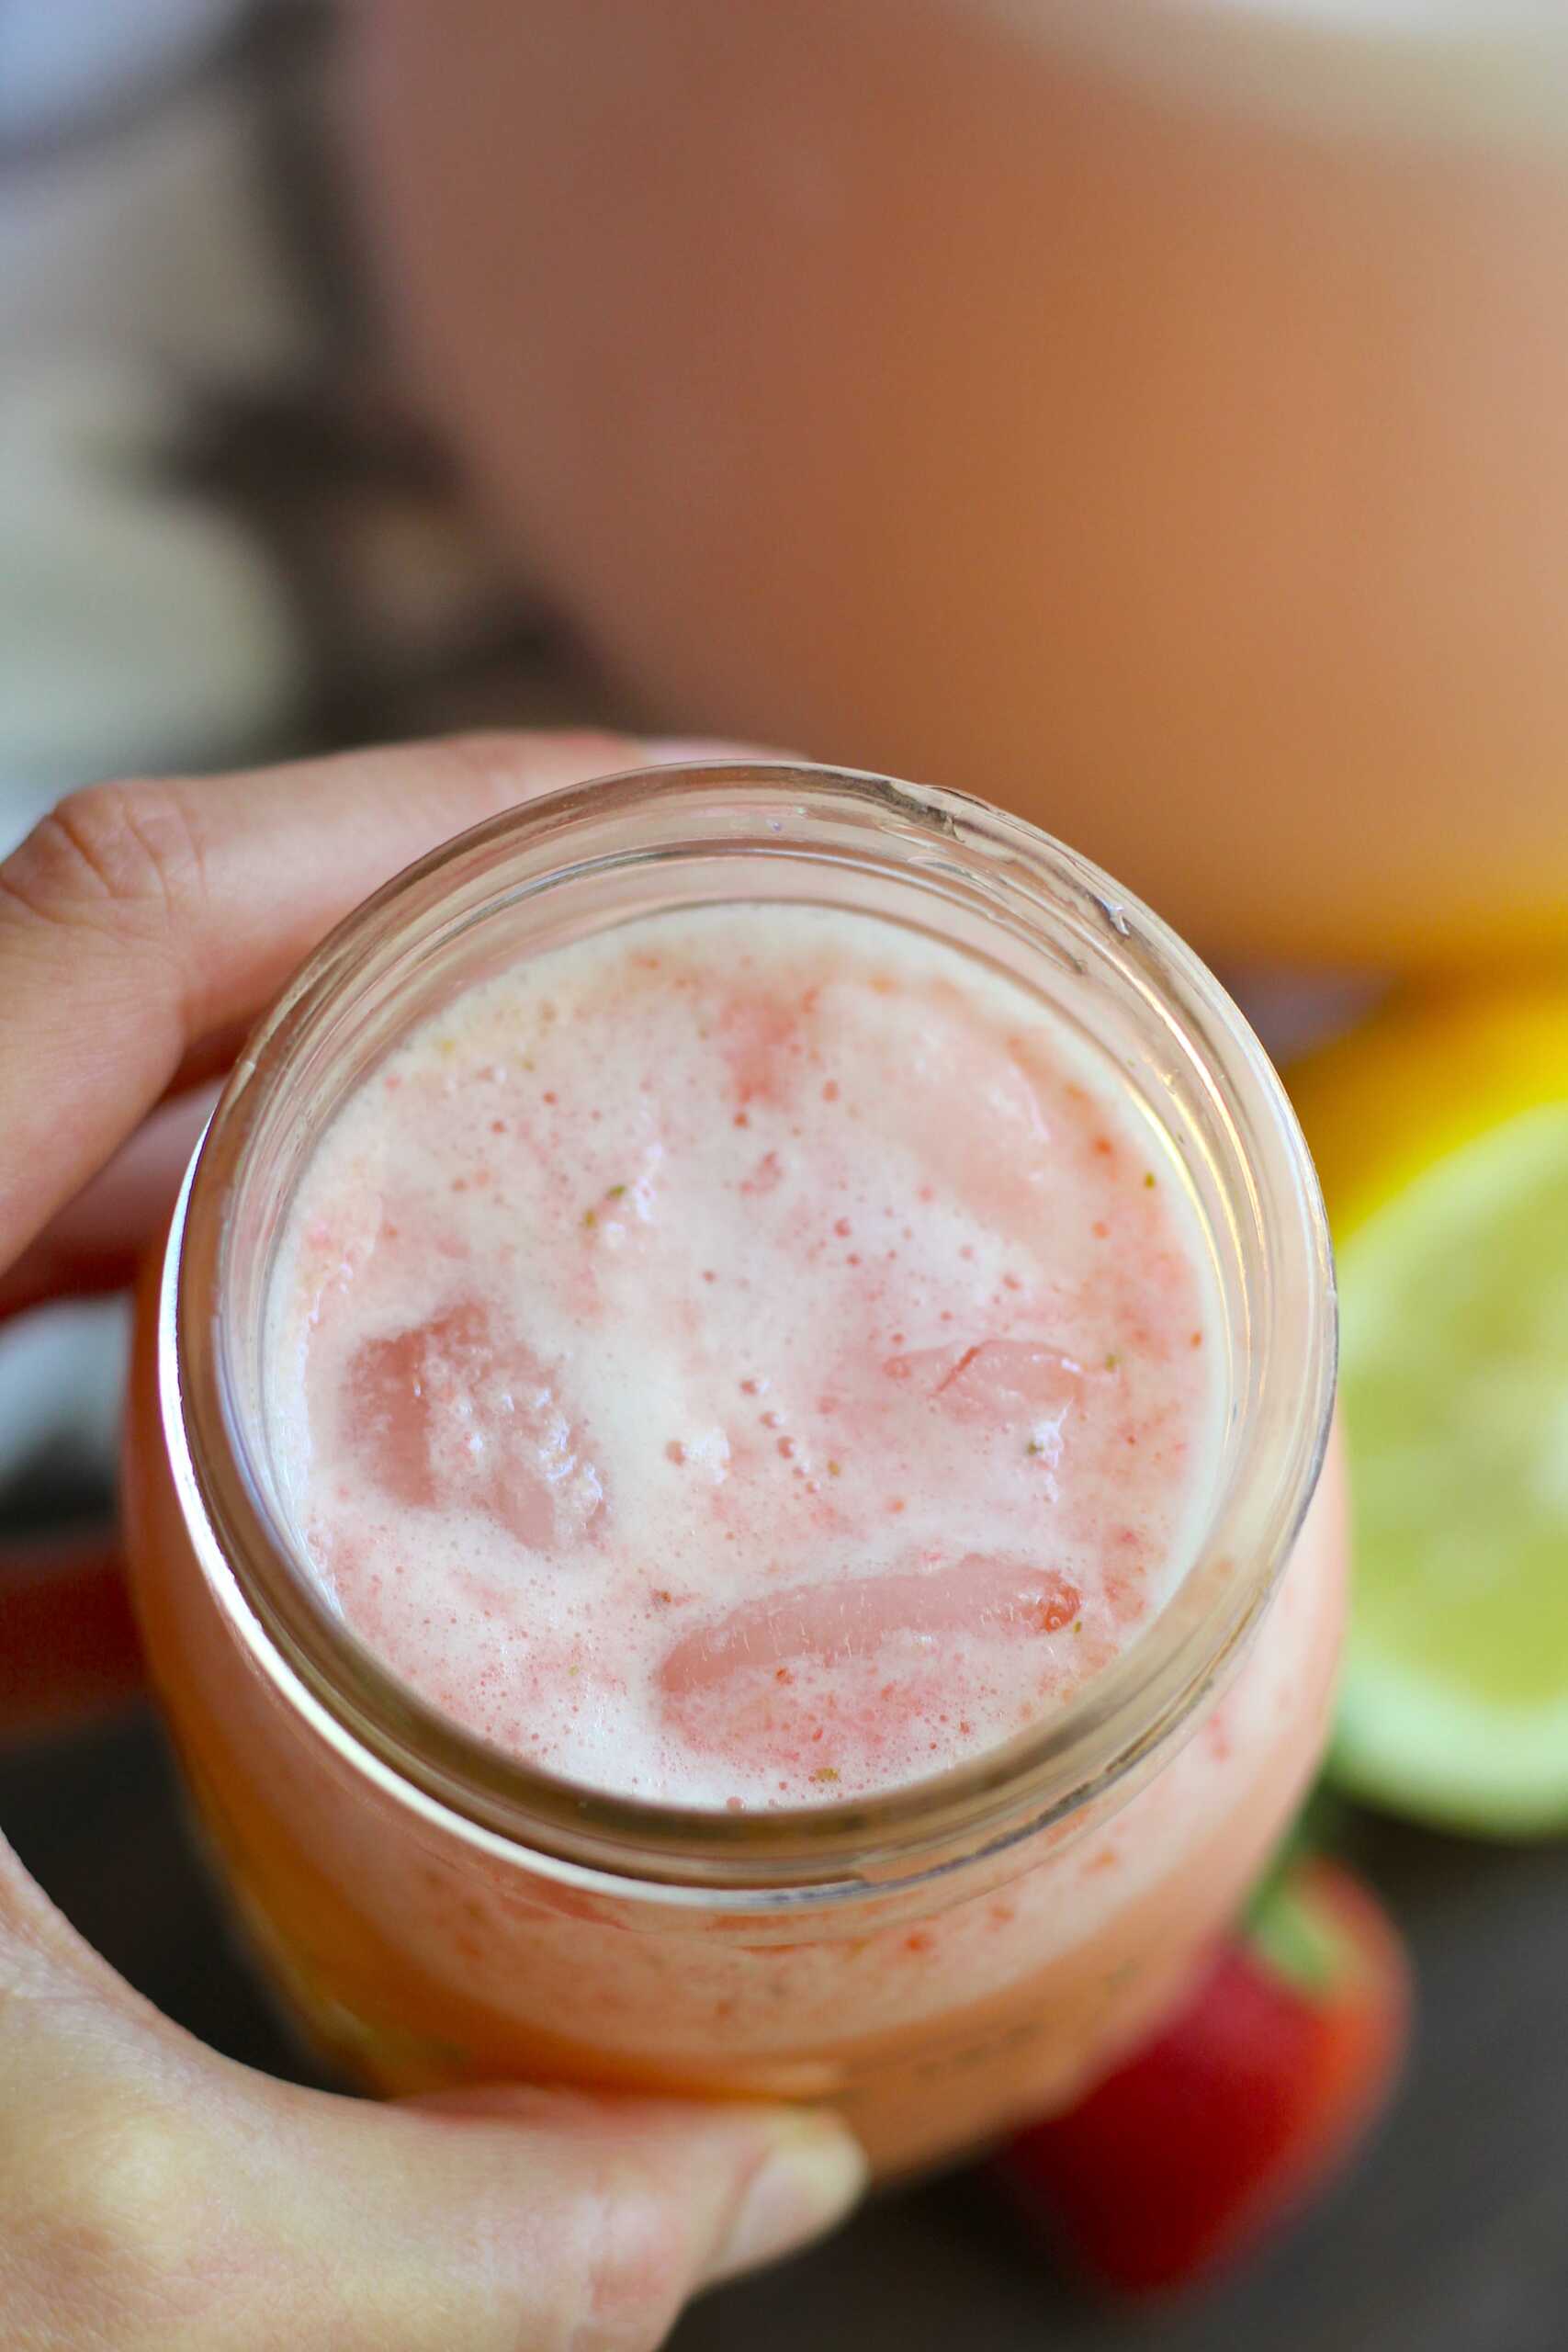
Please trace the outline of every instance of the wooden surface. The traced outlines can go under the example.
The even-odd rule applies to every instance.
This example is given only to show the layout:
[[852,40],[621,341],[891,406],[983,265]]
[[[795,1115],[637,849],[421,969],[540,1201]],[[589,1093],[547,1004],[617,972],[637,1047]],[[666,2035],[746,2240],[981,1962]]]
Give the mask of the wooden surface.
[[[1414,2070],[1397,2109],[1361,2169],[1278,2251],[1224,2290],[1186,2308],[1135,2319],[1096,2310],[1073,2297],[1030,2249],[979,2174],[962,2175],[879,2201],[831,2245],[698,2307],[677,2331],[677,2352],[1562,2352],[1568,2344],[1568,1849],[1494,1852],[1366,1822],[1359,1830],[1360,1857],[1406,1927],[1417,1956],[1423,2008]],[[101,1951],[166,2010],[226,2052],[284,2073],[300,2070],[226,1937],[186,1839],[172,1777],[154,1727],[143,1717],[113,1730],[0,1760],[0,1820],[30,1866]]]

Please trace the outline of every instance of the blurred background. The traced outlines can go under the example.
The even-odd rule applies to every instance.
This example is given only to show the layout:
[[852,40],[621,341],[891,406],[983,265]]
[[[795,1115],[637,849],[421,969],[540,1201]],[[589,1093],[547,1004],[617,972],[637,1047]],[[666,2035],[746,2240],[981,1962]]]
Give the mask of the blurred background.
[[[1568,2335],[1568,1867],[1550,1835],[1568,1824],[1568,16],[1562,0],[0,0],[0,853],[64,790],[114,773],[225,766],[457,728],[588,722],[732,736],[982,792],[1062,834],[1151,900],[1232,978],[1297,1090],[1341,1242],[1360,1582],[1330,1834],[1396,1920],[1414,1957],[1417,2024],[1404,2083],[1359,2154],[1297,2227],[1199,2295],[1132,2311],[1068,2283],[1074,2265],[983,2169],[881,2200],[833,2245],[689,2317],[683,2352],[902,2336],[911,2347],[1279,2346],[1555,2352]],[[48,1747],[0,1752],[0,1819],[44,1883],[116,1966],[220,2048],[299,2073],[205,1893],[151,1720],[124,1713]],[[14,1530],[108,1510],[122,1337],[118,1308],[33,1317],[0,1334],[0,1512]],[[1502,1139],[1476,1208],[1420,1189]],[[1515,1182],[1507,1139],[1520,1120],[1550,1146]],[[1412,1299],[1410,1377],[1386,1339]]]

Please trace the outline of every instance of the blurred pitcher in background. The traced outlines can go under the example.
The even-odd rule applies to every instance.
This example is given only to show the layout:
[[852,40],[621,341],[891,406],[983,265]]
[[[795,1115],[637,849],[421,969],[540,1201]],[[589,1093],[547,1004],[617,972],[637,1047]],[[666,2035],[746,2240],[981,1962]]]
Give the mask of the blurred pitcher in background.
[[547,585],[637,699],[669,718],[967,786],[1080,842],[1218,955],[1389,962],[1530,947],[1561,923],[1568,892],[1568,14],[1558,0],[389,0],[360,19],[364,168],[390,297],[432,399],[531,576]]

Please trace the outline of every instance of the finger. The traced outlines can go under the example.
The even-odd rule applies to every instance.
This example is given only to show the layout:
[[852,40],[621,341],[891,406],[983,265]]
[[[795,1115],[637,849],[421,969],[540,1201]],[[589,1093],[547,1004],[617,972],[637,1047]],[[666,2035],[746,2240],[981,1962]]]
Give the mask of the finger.
[[[360,2342],[398,2352],[654,2352],[684,2304],[701,2289],[780,2257],[839,2222],[864,2188],[865,2162],[844,2129],[829,2117],[740,2106],[716,2107],[522,2089],[486,2094],[470,2108],[363,2109],[311,2100],[297,2177],[356,2181],[353,2270],[340,2281],[343,2309],[321,2341]],[[340,2220],[327,2205],[326,2226],[343,2243]],[[322,2225],[300,2211],[299,2231]]]
[[280,2346],[379,2352],[653,2352],[692,2294],[795,2248],[840,2219],[863,2186],[864,2162],[845,2131],[829,2117],[743,2106],[714,2107],[517,2089],[450,2109],[375,2106],[284,2086],[209,2054],[132,2001],[107,1998],[86,1972],[73,1984],[58,1974],[58,1939],[42,1920],[7,2008],[0,2004],[0,2048],[13,2098],[0,2141],[0,2274],[6,2276],[7,2342],[113,2345],[118,2352],[272,2352]]
[[0,1745],[78,1727],[123,1707],[139,1690],[143,1677],[140,1645],[114,1546],[106,1541],[34,1549],[0,1557]]
[[603,735],[493,736],[361,753],[217,780],[139,783],[95,787],[66,799],[0,868],[0,1263],[15,1256],[95,1172],[171,1083],[194,1044],[258,1010],[334,921],[390,875],[451,834],[532,796],[658,757],[658,748]]
[[0,1320],[51,1300],[100,1295],[130,1286],[141,1257],[167,1222],[186,1168],[216,1100],[216,1089],[209,1083],[154,1111],[103,1170],[58,1213],[9,1268],[0,1271]]

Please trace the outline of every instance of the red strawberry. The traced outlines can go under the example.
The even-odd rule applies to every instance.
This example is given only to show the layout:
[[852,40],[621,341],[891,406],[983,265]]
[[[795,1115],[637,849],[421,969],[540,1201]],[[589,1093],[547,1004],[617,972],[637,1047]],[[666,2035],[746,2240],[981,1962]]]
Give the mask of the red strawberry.
[[1265,1892],[1247,1926],[1223,1950],[1182,2011],[1071,2110],[1020,2133],[997,2162],[1025,2211],[1049,2221],[1081,2270],[1106,2286],[1133,2296],[1177,2289],[1241,2254],[1309,2195],[1340,2163],[1384,2105],[1406,2041],[1411,1993],[1407,1961],[1396,1929],[1370,1891],[1343,1865],[1318,1859],[1292,1862]]

